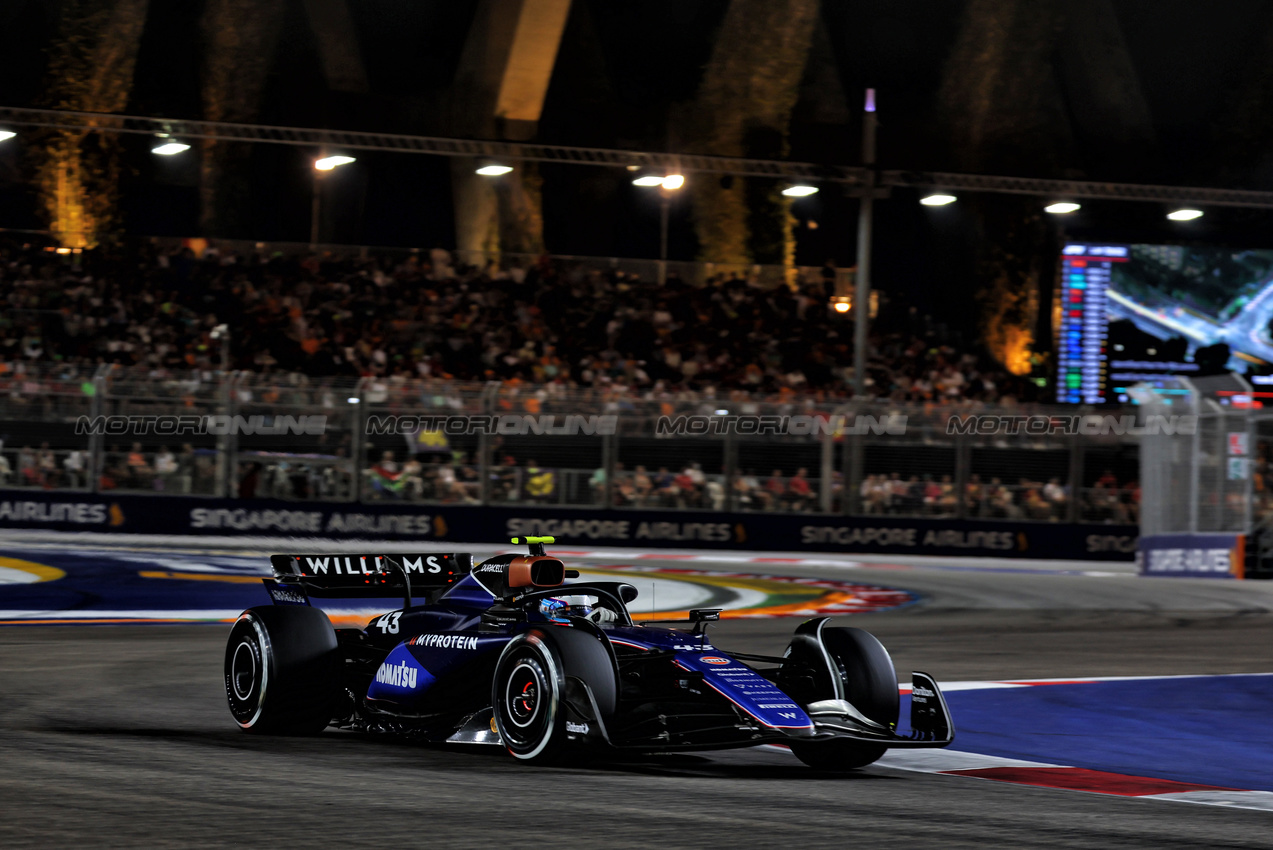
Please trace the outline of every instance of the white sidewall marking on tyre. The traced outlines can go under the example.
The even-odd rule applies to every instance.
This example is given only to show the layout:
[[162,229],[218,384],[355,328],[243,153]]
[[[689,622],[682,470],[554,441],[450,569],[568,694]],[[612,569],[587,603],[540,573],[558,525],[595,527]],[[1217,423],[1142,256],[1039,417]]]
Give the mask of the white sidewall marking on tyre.
[[244,614],[241,619],[247,619],[257,635],[261,658],[261,683],[256,708],[251,718],[247,721],[239,724],[242,728],[250,728],[257,722],[262,712],[267,690],[269,676],[271,648],[268,635],[263,626],[258,619],[250,614]]
[[[534,635],[527,635],[521,641],[515,640],[507,645],[503,653],[509,653],[519,646],[528,644],[534,646],[546,669],[545,673],[549,681],[545,683],[550,690],[548,696],[546,733],[536,747],[530,752],[523,754],[515,753],[509,747],[509,752],[516,758],[525,760],[533,758],[541,753],[549,744],[555,724],[558,707],[558,671],[552,657],[552,653],[544,648],[542,640]],[[503,712],[496,712],[497,726],[500,726]],[[501,737],[508,738],[501,730]]]

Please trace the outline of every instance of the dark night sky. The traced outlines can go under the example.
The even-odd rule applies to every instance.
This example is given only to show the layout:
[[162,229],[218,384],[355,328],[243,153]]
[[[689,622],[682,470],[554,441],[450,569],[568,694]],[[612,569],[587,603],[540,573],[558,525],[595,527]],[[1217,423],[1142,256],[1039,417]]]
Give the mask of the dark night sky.
[[[1144,152],[1142,174],[1121,173],[1106,160],[1099,139],[1081,139],[1068,166],[1069,176],[1099,179],[1273,187],[1254,163],[1226,171],[1218,160],[1218,128],[1252,69],[1258,46],[1273,22],[1273,4],[1259,0],[1226,0],[1221,4],[1181,0],[1115,0],[1115,8],[1152,115],[1159,149]],[[540,139],[559,143],[661,149],[674,146],[665,119],[669,108],[692,97],[726,4],[723,0],[575,0],[540,128]],[[301,3],[292,0],[260,122],[359,128],[446,135],[437,106],[449,84],[475,4],[440,0],[359,0],[351,5],[373,93],[359,96],[327,92]],[[951,168],[949,147],[934,119],[937,94],[963,6],[952,0],[836,0],[824,3],[823,18],[852,121],[868,84],[880,90],[880,159],[884,167]],[[430,246],[451,241],[446,164],[429,158],[366,154],[333,186],[335,242]],[[631,189],[623,173],[557,167],[545,169],[546,238],[557,253],[653,256],[657,251],[657,210],[646,196]],[[189,117],[199,112],[199,2],[157,2],[152,2],[128,112]],[[1216,210],[1184,230],[1164,221],[1157,206],[1092,203],[1065,224],[1071,233],[1112,239],[1205,240],[1272,248],[1266,213]],[[898,192],[880,207],[878,279],[904,293],[941,275],[940,262],[925,258],[946,232],[959,233],[958,206],[938,211],[919,208],[910,193]],[[194,167],[147,156],[145,139],[129,142],[128,223],[133,233],[194,234],[197,210]],[[236,235],[270,239],[306,240],[309,210],[307,153],[284,148],[256,149],[254,215]],[[26,105],[39,103],[44,57],[60,5],[52,0],[8,0],[0,5],[0,104]],[[853,260],[853,202],[824,191],[799,210],[820,224],[816,231],[801,229],[800,262],[819,263],[829,254],[847,265]],[[856,124],[816,124],[798,120],[792,131],[793,157],[852,164],[859,154]],[[18,144],[0,152],[0,226],[37,227],[31,199],[18,180],[22,161]],[[695,247],[686,209],[674,216],[672,255],[690,260]],[[1068,103],[1072,115],[1084,104]]]

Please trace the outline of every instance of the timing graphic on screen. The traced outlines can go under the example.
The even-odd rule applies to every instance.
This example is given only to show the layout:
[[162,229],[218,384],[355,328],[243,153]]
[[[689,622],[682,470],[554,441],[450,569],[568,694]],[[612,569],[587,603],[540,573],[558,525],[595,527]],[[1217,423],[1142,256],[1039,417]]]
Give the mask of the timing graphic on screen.
[[1273,365],[1273,250],[1236,250],[1228,248],[1162,245],[1070,243],[1063,250],[1059,302],[1057,401],[1092,404],[1126,400],[1126,388],[1138,382],[1159,380],[1168,375],[1211,374],[1226,370],[1245,372]]

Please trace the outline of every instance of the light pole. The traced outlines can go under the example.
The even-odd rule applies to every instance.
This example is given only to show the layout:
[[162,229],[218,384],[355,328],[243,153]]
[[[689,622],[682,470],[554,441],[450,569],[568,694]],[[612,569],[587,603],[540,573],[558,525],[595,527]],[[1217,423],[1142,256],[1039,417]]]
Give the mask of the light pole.
[[670,207],[670,195],[667,190],[660,190],[660,253],[657,284],[662,287],[666,281],[666,268],[668,249],[668,234]]
[[[866,391],[867,336],[869,331],[870,269],[873,205],[876,181],[875,165],[875,144],[876,122],[874,89],[867,89],[864,110],[862,154],[865,175],[860,197],[857,242],[857,263],[852,307],[855,321],[853,398],[858,412]],[[864,475],[864,439],[857,436],[846,445],[842,506],[845,513],[858,514],[862,512],[861,485]],[[844,302],[838,300],[834,307],[839,311]]]
[[862,154],[865,173],[859,209],[857,243],[857,264],[853,305],[855,313],[854,362],[854,398],[859,399],[865,395],[866,385],[867,338],[869,330],[870,271],[873,206],[876,178],[875,167],[875,146],[876,128],[875,89],[867,89],[864,110]]
[[319,242],[321,215],[321,203],[322,179],[327,173],[339,167],[357,161],[354,157],[342,155],[327,155],[325,150],[314,163],[311,204],[310,251],[316,250]]
[[210,335],[213,340],[220,342],[221,371],[228,374],[230,370],[230,332],[227,324],[219,324],[213,328]]
[[319,225],[321,213],[321,193],[320,172],[315,170],[312,176],[311,207],[310,237],[309,241],[311,253],[316,250],[319,239]]
[[671,199],[674,193],[680,190],[685,185],[685,176],[679,173],[670,173],[661,177],[654,175],[644,175],[633,180],[634,185],[645,187],[659,187],[660,197],[660,250],[657,282],[661,287],[666,282],[668,251],[668,236]]

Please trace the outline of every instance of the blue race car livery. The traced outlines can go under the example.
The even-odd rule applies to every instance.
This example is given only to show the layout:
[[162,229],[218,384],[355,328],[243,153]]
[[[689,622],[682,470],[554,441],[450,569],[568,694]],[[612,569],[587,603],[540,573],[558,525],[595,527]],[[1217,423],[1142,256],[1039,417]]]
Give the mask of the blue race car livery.
[[[264,580],[274,605],[249,608],[233,625],[225,654],[225,691],[233,718],[248,732],[313,735],[329,727],[414,736],[437,742],[501,745],[520,760],[547,761],[612,751],[711,750],[781,742],[809,765],[836,771],[873,763],[889,748],[942,747],[953,741],[953,722],[934,678],[913,672],[909,733],[899,734],[899,690],[892,660],[880,642],[862,629],[829,627],[827,617],[801,623],[780,657],[728,651],[711,644],[706,631],[720,610],[696,609],[680,629],[634,622],[626,606],[638,596],[633,585],[616,581],[577,581],[579,575],[543,549],[553,538],[526,538],[529,554],[496,556],[476,565],[466,553],[271,556],[274,578]],[[380,598],[401,595],[403,606],[374,618],[365,628],[336,628],[311,597]]]

